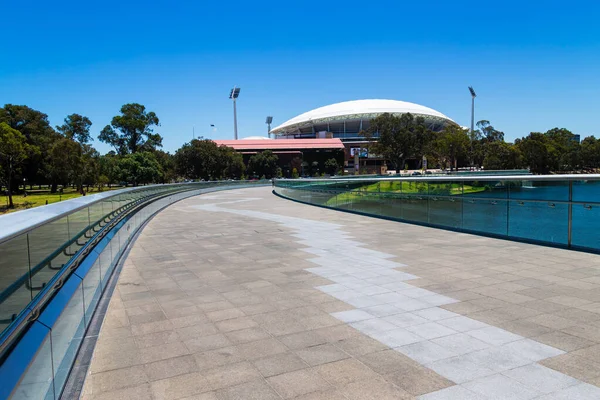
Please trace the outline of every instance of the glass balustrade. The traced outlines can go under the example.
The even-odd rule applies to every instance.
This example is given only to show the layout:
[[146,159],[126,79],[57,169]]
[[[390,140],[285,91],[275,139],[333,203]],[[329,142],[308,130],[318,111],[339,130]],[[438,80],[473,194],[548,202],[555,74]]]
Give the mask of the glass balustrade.
[[10,217],[10,221],[26,220],[22,227],[9,227],[8,218],[0,217],[0,236],[0,263],[0,391],[0,398],[27,399],[59,399],[95,310],[121,255],[137,231],[150,217],[163,208],[179,200],[206,192],[269,184],[263,181],[242,182],[209,182],[141,187],[103,193],[83,200],[77,199],[25,211],[31,218]]
[[289,179],[275,180],[275,192],[285,197],[311,204],[415,223],[450,229],[590,251],[600,251],[600,235],[596,228],[600,223],[600,175],[557,175],[549,176],[515,175],[502,176],[499,172],[487,176],[471,174],[462,176],[381,178]]

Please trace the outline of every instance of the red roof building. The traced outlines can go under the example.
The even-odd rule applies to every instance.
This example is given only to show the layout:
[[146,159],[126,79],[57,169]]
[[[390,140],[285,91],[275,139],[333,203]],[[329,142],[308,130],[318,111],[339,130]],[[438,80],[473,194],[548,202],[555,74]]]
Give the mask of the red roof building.
[[213,140],[219,146],[227,146],[232,148],[239,152],[245,153],[258,152],[266,150],[270,150],[276,153],[283,152],[309,150],[344,150],[344,145],[340,139],[337,138],[333,139],[293,139],[249,140],[245,139],[237,140]]

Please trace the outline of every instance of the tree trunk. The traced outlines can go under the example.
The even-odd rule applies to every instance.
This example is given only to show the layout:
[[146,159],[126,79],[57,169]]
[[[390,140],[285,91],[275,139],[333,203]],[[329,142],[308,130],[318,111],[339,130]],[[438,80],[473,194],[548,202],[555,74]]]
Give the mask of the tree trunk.
[[12,163],[9,163],[8,172],[7,191],[7,192],[9,199],[9,207],[10,209],[14,208],[14,206],[11,188],[12,172]]
[[57,183],[55,182],[54,181],[51,185],[50,193],[51,192],[53,194],[57,192]]

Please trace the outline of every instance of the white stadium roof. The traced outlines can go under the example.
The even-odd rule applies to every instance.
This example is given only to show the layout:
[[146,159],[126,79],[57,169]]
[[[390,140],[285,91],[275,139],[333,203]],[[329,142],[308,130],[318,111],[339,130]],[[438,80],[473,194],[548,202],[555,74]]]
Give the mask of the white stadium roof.
[[401,114],[410,113],[419,116],[432,117],[454,122],[450,118],[435,110],[424,106],[408,102],[394,100],[376,99],[367,99],[342,102],[318,108],[299,115],[272,129],[275,133],[308,123],[317,123],[327,121],[343,119],[344,116],[348,119],[360,119],[364,115],[365,119],[372,119],[375,115],[386,113]]

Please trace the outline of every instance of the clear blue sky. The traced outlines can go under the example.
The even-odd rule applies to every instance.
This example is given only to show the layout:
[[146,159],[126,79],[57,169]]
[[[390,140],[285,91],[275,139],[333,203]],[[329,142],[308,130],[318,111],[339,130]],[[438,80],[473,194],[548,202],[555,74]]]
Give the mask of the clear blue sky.
[[[78,113],[91,117],[95,137],[126,102],[139,102],[159,115],[165,150],[173,151],[191,139],[193,125],[197,134],[216,139],[233,138],[232,105],[227,95],[234,84],[242,87],[238,105],[239,136],[266,135],[265,117],[273,114],[275,126],[302,112],[335,102],[366,98],[386,98],[410,101],[434,108],[466,126],[470,120],[470,96],[466,86],[473,85],[477,92],[476,119],[487,119],[511,141],[532,131],[544,131],[556,126],[565,127],[583,136],[600,133],[597,122],[600,111],[600,1],[578,1],[408,1],[202,1],[21,1],[2,2],[0,69],[0,103],[25,104],[48,114],[54,126],[70,113]],[[103,153],[110,148],[96,140],[94,144]]]

